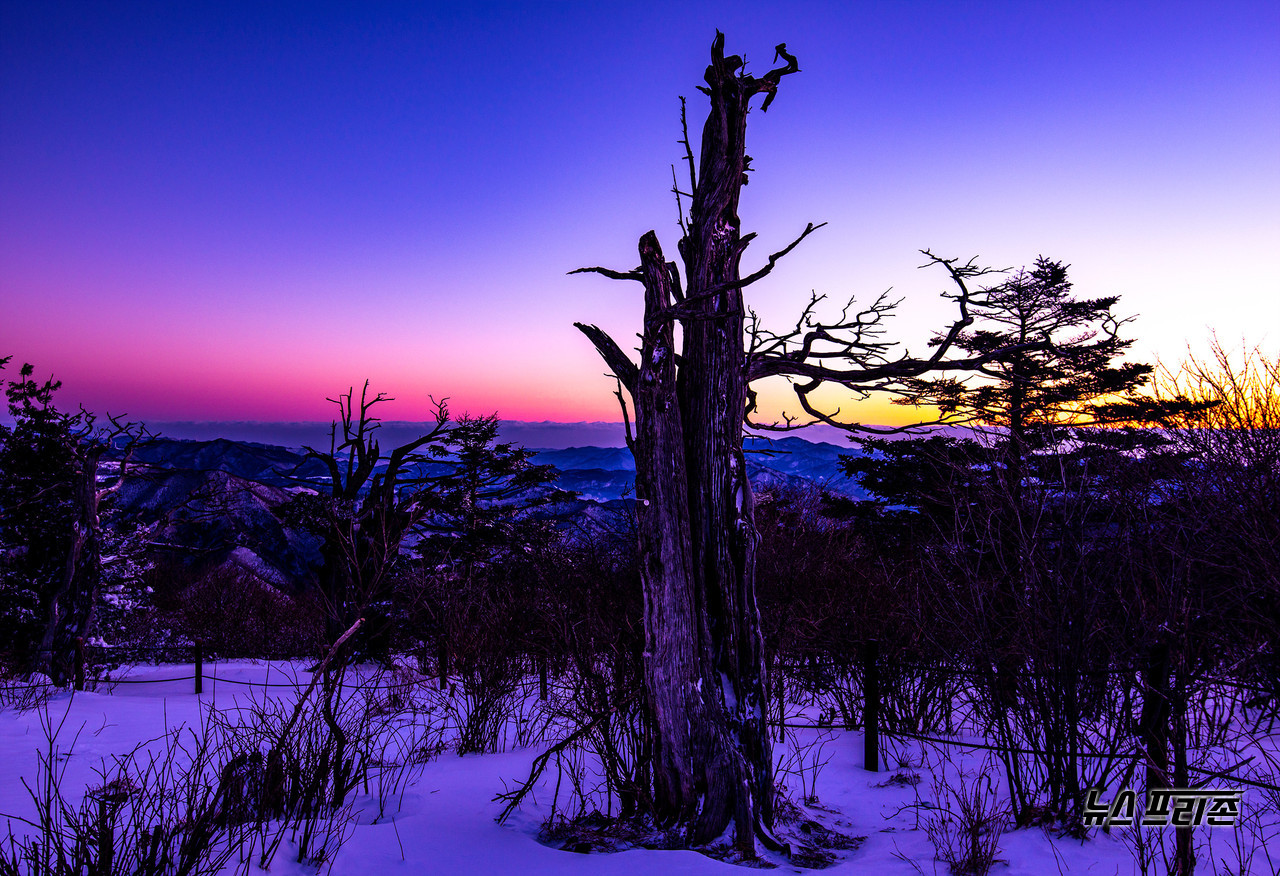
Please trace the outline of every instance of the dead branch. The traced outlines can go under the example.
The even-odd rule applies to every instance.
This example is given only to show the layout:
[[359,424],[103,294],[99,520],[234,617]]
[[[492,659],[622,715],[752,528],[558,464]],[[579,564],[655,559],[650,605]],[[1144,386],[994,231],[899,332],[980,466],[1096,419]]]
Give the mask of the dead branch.
[[312,680],[298,701],[290,718],[283,728],[272,751],[273,754],[282,748],[304,707],[307,700],[344,644],[351,638],[364,623],[364,618],[358,618],[336,641],[320,664],[312,671]]
[[577,268],[566,273],[570,275],[582,273],[597,273],[609,278],[617,280],[631,280],[639,282],[643,281],[642,275],[639,268],[624,272],[597,266]]
[[582,725],[569,735],[545,751],[533,761],[528,778],[514,791],[496,795],[494,801],[506,800],[506,806],[496,818],[497,823],[503,824],[510,815],[530,792],[545,770],[548,763],[552,757],[564,751],[588,735],[617,712],[621,708],[631,704],[638,696],[639,692],[635,692],[619,701],[613,708],[602,712],[590,721]]
[[[733,291],[743,289],[770,274],[780,259],[788,254],[811,233],[828,224],[824,222],[816,225],[809,223],[801,234],[784,248],[768,256],[766,265],[744,278],[718,284],[696,295],[691,295],[683,300],[689,305]],[[680,318],[693,315],[693,311],[680,307],[670,309],[670,318]],[[739,242],[739,248],[744,249],[755,236],[753,232],[742,237]]]
[[615,377],[628,391],[633,393],[639,371],[637,367],[610,336],[597,326],[574,322],[575,327],[585,334],[595,347]]
[[[861,398],[875,391],[909,397],[908,385],[931,373],[984,373],[995,376],[987,367],[1016,354],[1049,348],[1052,344],[1047,336],[955,359],[947,356],[974,321],[970,307],[983,300],[988,290],[971,290],[971,279],[1004,271],[978,266],[975,260],[944,259],[927,250],[921,251],[929,260],[923,267],[942,265],[957,289],[943,295],[956,303],[957,315],[947,329],[931,342],[935,348],[927,358],[907,354],[891,360],[885,355],[892,345],[880,340],[885,319],[901,303],[884,293],[871,304],[849,317],[854,301],[847,303],[835,321],[823,321],[815,315],[823,296],[813,295],[792,330],[775,334],[762,328],[757,317],[750,322],[752,337],[748,374],[750,381],[772,376],[790,378],[802,411],[810,420],[801,424],[796,418],[785,417],[785,425],[750,422],[753,427],[782,432],[818,422],[848,430],[875,431],[840,419],[840,410],[824,411],[816,406],[810,396],[824,386],[838,386]],[[953,422],[944,417],[930,423],[920,422],[907,429]]]

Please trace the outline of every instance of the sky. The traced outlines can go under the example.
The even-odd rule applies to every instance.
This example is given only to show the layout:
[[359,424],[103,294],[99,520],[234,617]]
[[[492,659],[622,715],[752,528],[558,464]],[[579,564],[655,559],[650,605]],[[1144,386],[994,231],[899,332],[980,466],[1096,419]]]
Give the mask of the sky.
[[[328,420],[332,396],[364,381],[397,399],[382,409],[393,420],[428,417],[430,397],[449,397],[451,409],[518,420],[619,420],[612,381],[574,321],[598,323],[625,344],[639,328],[639,287],[566,272],[581,265],[635,266],[637,237],[655,228],[671,254],[678,236],[670,166],[679,160],[679,95],[687,96],[695,137],[707,105],[697,90],[717,27],[756,74],[770,69],[775,43],[786,42],[803,71],[784,80],[768,113],[752,113],[747,140],[755,171],[740,203],[744,229],[760,233],[742,263],[750,271],[810,222],[828,222],[748,294],[768,324],[786,325],[812,292],[867,301],[888,288],[906,299],[888,335],[917,352],[948,318],[940,272],[919,270],[922,248],[1002,267],[1030,264],[1041,254],[1067,262],[1080,295],[1121,295],[1118,313],[1135,316],[1133,358],[1173,363],[1211,337],[1280,349],[1280,7],[1273,3],[980,2],[712,3],[37,3],[0,0],[0,351],[64,381],[59,403],[149,420]],[[869,423],[892,419],[881,402],[855,409]]]

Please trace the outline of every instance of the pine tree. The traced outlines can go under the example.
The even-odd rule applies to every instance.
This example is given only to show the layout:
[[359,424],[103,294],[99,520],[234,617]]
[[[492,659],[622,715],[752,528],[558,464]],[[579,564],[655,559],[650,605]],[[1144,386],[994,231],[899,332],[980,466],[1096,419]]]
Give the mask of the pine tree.
[[479,417],[464,415],[453,425],[441,448],[440,473],[434,476],[428,512],[420,527],[425,536],[418,552],[437,564],[444,563],[461,570],[501,558],[505,554],[524,551],[550,538],[552,521],[537,511],[569,496],[566,492],[549,488],[559,478],[553,466],[533,464],[533,451],[497,439],[498,423],[496,415]]
[[896,441],[873,439],[863,442],[870,455],[844,457],[843,470],[883,498],[885,505],[939,513],[956,504],[965,490],[997,484],[1015,506],[1029,480],[1042,479],[1048,466],[1062,476],[1065,460],[1084,478],[1090,461],[1119,450],[1152,449],[1163,442],[1155,433],[1100,427],[1149,425],[1172,421],[1195,406],[1181,398],[1158,401],[1142,395],[1154,367],[1121,359],[1134,341],[1121,336],[1121,329],[1133,320],[1113,314],[1119,296],[1080,298],[1073,295],[1066,264],[1040,256],[1032,269],[1020,269],[1002,283],[977,292],[970,303],[971,326],[948,341],[976,358],[1001,350],[1014,351],[989,361],[977,372],[962,376],[928,376],[905,381],[895,404],[937,409],[938,417],[927,426],[973,426],[971,438],[940,435]]
[[93,417],[82,411],[72,415],[57,410],[52,398],[62,383],[51,378],[41,383],[33,379],[34,367],[26,363],[5,390],[14,427],[0,431],[0,638],[7,642],[13,666],[46,671],[60,684],[69,677],[74,639],[87,633],[100,584],[100,541],[96,477],[98,460],[105,446],[103,433],[93,431]]
[[[996,732],[1011,750],[1002,752],[1009,774],[1015,818],[1020,825],[1043,815],[1068,821],[1080,806],[1083,788],[1096,778],[1076,757],[1096,692],[1088,673],[1111,662],[1125,663],[1140,640],[1124,571],[1116,562],[1125,508],[1150,501],[1121,485],[1151,481],[1135,470],[1160,463],[1165,439],[1158,431],[1122,427],[1171,419],[1190,405],[1180,397],[1161,403],[1140,395],[1153,368],[1121,358],[1132,343],[1119,332],[1129,321],[1113,315],[1117,297],[1076,298],[1063,263],[1043,258],[973,298],[973,322],[953,342],[973,356],[1004,348],[1013,352],[989,362],[977,376],[910,380],[900,403],[937,407],[937,423],[971,425],[970,437],[940,435],[897,441],[865,441],[866,455],[842,459],[843,469],[880,498],[880,514],[868,518],[912,539],[911,561],[950,587],[952,617],[968,633],[967,658],[980,680]],[[1030,747],[1046,752],[1034,764],[1011,749]]]
[[1133,414],[1133,408],[1123,406],[1142,403],[1134,394],[1146,383],[1153,369],[1151,365],[1117,361],[1134,342],[1119,333],[1133,318],[1118,318],[1112,311],[1119,297],[1076,298],[1064,263],[1040,256],[1032,269],[1020,269],[1002,283],[982,291],[969,306],[974,324],[953,340],[956,347],[977,356],[1012,347],[1015,352],[987,363],[980,373],[961,377],[927,377],[908,381],[899,404],[937,406],[940,424],[979,424],[1001,427],[1016,450],[1023,453],[1053,441],[1062,427],[1104,424]]

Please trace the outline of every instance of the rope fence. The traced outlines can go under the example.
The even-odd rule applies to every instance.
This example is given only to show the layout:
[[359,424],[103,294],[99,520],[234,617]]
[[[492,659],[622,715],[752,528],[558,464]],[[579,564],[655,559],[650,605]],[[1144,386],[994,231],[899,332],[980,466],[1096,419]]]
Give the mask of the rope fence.
[[[866,642],[862,647],[861,660],[838,662],[808,658],[775,662],[775,667],[796,677],[831,671],[861,677],[865,770],[878,772],[881,758],[881,738],[908,739],[929,744],[1036,757],[1151,759],[1151,746],[1167,746],[1172,728],[1168,708],[1171,693],[1167,654],[1157,651],[1146,665],[1087,668],[1073,673],[1081,682],[1110,677],[1142,677],[1138,689],[1143,713],[1132,750],[1111,750],[1073,752],[949,738],[886,725],[885,718],[885,681],[896,682],[909,673],[973,680],[990,677],[993,667],[930,663],[882,658],[877,642]],[[109,674],[91,681],[110,690],[119,685],[193,682],[192,693],[202,695],[204,682],[262,689],[299,689],[302,681],[270,682],[270,661],[265,682],[219,675],[212,665],[206,672],[204,646],[201,642],[157,647],[107,647],[76,641],[74,652],[74,680],[70,685],[48,681],[0,685],[0,701],[17,692],[17,699],[47,690],[85,690],[88,653],[113,661],[141,654],[190,655],[195,668],[191,674],[153,678],[112,678]],[[1197,690],[1212,688],[1273,696],[1276,690],[1231,679],[1202,676],[1194,679]],[[1210,778],[1219,778],[1272,791],[1280,791],[1280,787],[1265,782],[1191,767],[1191,771]],[[768,722],[773,728],[827,730],[836,728],[835,722],[798,722],[785,720]],[[368,682],[342,685],[348,692],[403,689],[403,683]],[[540,700],[548,699],[546,660],[532,659]],[[1063,679],[1068,673],[1021,668],[1014,670],[1017,677]],[[315,661],[315,655],[282,654],[252,659]],[[1211,749],[1215,746],[1194,746],[1175,740],[1186,751]],[[1190,691],[1183,688],[1176,691],[1185,703]]]

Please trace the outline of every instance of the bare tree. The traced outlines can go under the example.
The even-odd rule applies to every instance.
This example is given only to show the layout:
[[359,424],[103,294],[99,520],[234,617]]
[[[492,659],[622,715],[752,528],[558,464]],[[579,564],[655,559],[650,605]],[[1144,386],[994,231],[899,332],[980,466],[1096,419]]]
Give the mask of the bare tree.
[[1216,655],[1232,655],[1237,662],[1233,670],[1266,686],[1274,695],[1280,694],[1280,573],[1280,355],[1258,348],[1225,349],[1215,337],[1207,357],[1189,357],[1177,371],[1163,369],[1156,382],[1157,398],[1184,397],[1199,405],[1167,431],[1174,448],[1194,461],[1181,469],[1175,488],[1165,490],[1164,503],[1180,509],[1167,538],[1200,564],[1189,577],[1198,592],[1213,591],[1207,607],[1194,606],[1203,615],[1218,615],[1227,620],[1209,649]]
[[1214,464],[1214,477],[1231,477],[1230,491],[1237,495],[1280,496],[1280,355],[1268,355],[1263,349],[1243,347],[1238,354],[1224,348],[1215,336],[1208,357],[1189,356],[1178,371],[1163,369],[1156,384],[1158,398],[1187,398],[1197,405],[1175,424],[1181,428],[1172,434],[1177,445]]
[[301,508],[302,514],[318,525],[323,541],[319,588],[325,604],[327,638],[332,642],[353,623],[369,605],[387,593],[387,577],[406,534],[428,513],[428,501],[437,479],[425,465],[443,454],[441,444],[451,432],[446,401],[434,402],[434,423],[420,436],[384,454],[376,436],[381,423],[372,410],[379,404],[393,399],[380,392],[370,397],[366,380],[358,406],[354,399],[354,388],[330,401],[339,408],[339,419],[332,422],[329,447],[326,452],[309,447],[303,461],[320,460],[328,472],[327,492],[319,509]]
[[[675,187],[678,202],[690,201],[687,215],[681,212],[683,283],[678,265],[666,259],[652,230],[639,239],[640,266],[627,272],[598,267],[578,269],[643,284],[645,305],[638,364],[606,333],[594,325],[577,324],[608,365],[635,409],[635,432],[627,437],[635,459],[646,639],[645,684],[653,736],[652,814],[659,825],[682,827],[686,842],[695,845],[715,840],[733,823],[735,845],[743,854],[754,854],[756,836],[770,848],[782,848],[774,834],[772,762],[765,722],[769,697],[753,577],[758,539],[742,446],[743,421],[756,407],[751,381],[769,376],[790,379],[808,420],[844,424],[837,411],[822,410],[814,391],[831,383],[857,393],[894,388],[924,372],[973,369],[1009,353],[1004,347],[960,358],[948,358],[958,334],[970,324],[968,279],[987,272],[973,264],[929,256],[931,264],[942,264],[955,282],[958,315],[928,358],[889,357],[890,345],[881,340],[882,320],[896,304],[883,296],[859,311],[851,302],[834,322],[819,320],[816,296],[790,332],[768,333],[744,306],[743,290],[771,273],[778,261],[818,227],[810,223],[797,238],[744,277],[739,263],[755,233],[742,234],[737,202],[751,162],[745,151],[746,120],[753,97],[763,93],[762,111],[770,106],[782,77],[800,69],[783,43],[774,52],[784,63],[758,78],[745,72],[741,56],[724,56],[724,36],[716,33],[702,91],[711,102],[697,161],[684,125],[688,191]],[[1022,349],[1042,343],[1036,338],[1013,348]],[[779,429],[801,426],[790,419]]]

